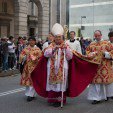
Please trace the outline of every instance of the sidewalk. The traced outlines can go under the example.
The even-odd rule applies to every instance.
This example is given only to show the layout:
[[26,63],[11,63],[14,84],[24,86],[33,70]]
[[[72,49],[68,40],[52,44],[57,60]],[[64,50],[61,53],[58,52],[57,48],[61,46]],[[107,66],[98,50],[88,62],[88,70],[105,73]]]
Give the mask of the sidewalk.
[[16,70],[9,70],[5,72],[3,71],[0,72],[0,77],[12,76],[16,74],[19,74],[20,73],[18,69],[14,69]]

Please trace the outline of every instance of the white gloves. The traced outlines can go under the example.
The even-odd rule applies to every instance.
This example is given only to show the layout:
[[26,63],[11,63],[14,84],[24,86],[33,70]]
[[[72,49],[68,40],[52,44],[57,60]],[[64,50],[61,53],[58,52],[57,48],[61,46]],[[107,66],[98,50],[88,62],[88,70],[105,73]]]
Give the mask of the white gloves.
[[98,52],[92,52],[88,55],[92,56],[96,54]]
[[110,52],[105,51],[107,52],[104,52],[104,53],[105,56],[103,56],[107,59],[111,59],[111,57],[109,53]]

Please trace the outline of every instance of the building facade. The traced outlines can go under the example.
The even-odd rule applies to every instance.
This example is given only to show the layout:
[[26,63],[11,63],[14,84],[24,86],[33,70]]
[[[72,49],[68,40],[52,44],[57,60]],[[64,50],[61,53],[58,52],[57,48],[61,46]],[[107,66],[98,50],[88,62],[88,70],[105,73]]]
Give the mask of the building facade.
[[81,35],[84,37],[88,37],[93,38],[93,32],[96,30],[101,30],[103,35],[104,40],[105,39],[108,39],[108,32],[113,30],[113,0],[70,0],[70,17],[69,15],[70,19],[69,23],[70,25],[70,30],[73,30],[77,32],[80,30],[81,30]]
[[53,24],[54,24],[57,22],[63,24],[61,25],[65,25],[67,23],[66,18],[67,14],[66,13],[67,0],[0,0],[0,37],[9,36],[11,35],[16,37],[21,36],[29,36],[34,35],[43,39],[45,39],[50,31]]

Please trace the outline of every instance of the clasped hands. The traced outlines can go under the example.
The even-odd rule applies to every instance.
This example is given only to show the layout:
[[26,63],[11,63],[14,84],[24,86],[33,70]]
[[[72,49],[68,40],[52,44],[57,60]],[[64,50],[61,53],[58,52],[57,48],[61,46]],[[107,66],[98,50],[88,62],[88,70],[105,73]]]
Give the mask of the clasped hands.
[[53,49],[53,53],[60,48],[62,49],[66,49],[68,47],[64,44],[62,45],[56,45]]

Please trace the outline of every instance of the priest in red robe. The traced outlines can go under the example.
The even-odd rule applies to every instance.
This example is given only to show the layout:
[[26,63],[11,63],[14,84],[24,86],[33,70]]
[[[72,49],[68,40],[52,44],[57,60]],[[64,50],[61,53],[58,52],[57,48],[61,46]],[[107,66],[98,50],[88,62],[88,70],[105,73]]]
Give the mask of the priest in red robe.
[[44,54],[40,60],[37,66],[32,73],[31,76],[33,83],[33,85],[36,91],[39,95],[43,97],[48,98],[48,103],[53,106],[55,107],[59,107],[61,104],[66,103],[66,96],[71,97],[75,97],[79,95],[87,86],[92,80],[93,79],[99,64],[101,58],[98,58],[98,55],[92,56],[87,56],[87,57],[80,54],[75,51],[72,51],[67,44],[66,45],[63,39],[63,35],[64,31],[62,26],[59,24],[57,23],[53,26],[52,31],[52,32],[55,38],[55,41],[45,50]]

